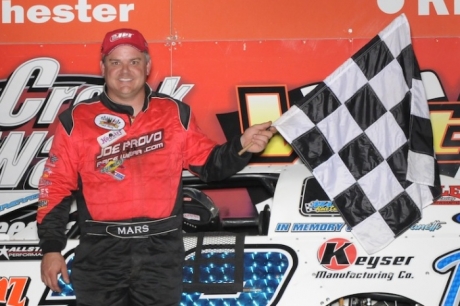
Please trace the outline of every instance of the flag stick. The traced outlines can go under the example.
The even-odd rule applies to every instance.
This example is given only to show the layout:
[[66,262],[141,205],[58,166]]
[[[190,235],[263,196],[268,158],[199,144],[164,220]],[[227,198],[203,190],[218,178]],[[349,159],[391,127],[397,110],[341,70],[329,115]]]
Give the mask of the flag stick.
[[[251,142],[241,149],[238,153],[239,157],[240,156],[248,150],[254,143],[252,140]],[[271,126],[266,129],[268,131],[274,126]],[[277,132],[275,129],[275,133]]]
[[239,157],[240,156],[248,150],[254,143],[251,141],[250,143],[241,149],[238,153]]

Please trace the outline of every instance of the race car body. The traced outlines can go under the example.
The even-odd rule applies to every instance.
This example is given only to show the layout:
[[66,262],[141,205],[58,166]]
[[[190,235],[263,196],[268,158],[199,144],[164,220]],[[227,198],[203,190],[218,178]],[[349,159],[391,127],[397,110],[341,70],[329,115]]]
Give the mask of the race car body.
[[[305,165],[299,163],[291,165],[250,166],[227,180],[217,183],[205,184],[189,173],[184,173],[184,222],[186,258],[184,269],[184,289],[181,305],[421,305],[459,305],[458,268],[460,253],[460,242],[458,238],[459,216],[457,205],[448,205],[460,201],[455,197],[456,180],[442,176],[441,180],[445,191],[441,200],[423,210],[423,218],[381,251],[371,255],[367,254],[354,237],[340,215]],[[34,218],[35,207],[31,205],[1,216],[0,268],[2,272],[0,283],[0,303],[7,305],[75,305],[75,297],[72,286],[60,280],[62,292],[57,294],[45,287],[40,278],[41,251],[38,245]],[[70,274],[74,250],[78,243],[77,212],[73,210],[69,217],[67,245],[63,252]]]

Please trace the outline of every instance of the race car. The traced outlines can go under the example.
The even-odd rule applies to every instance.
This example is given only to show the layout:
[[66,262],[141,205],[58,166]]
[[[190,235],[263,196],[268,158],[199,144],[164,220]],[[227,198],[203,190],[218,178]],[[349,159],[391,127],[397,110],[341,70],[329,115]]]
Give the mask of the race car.
[[[381,251],[369,256],[355,238],[337,210],[306,166],[300,162],[287,165],[250,165],[237,174],[221,182],[205,183],[186,171],[183,175],[184,189],[184,242],[186,253],[183,278],[184,289],[181,305],[304,305],[309,306],[400,305],[459,305],[458,265],[460,260],[460,245],[459,232],[460,214],[456,204],[460,201],[456,196],[458,181],[449,177],[441,176],[444,192],[442,198],[423,210],[423,218]],[[0,215],[0,272],[0,305],[75,305],[75,297],[72,286],[60,279],[62,293],[51,292],[40,280],[40,262],[42,254],[37,241],[35,214],[37,203]],[[79,230],[77,224],[78,212],[74,207],[69,216],[67,245],[63,252],[70,273],[75,248],[78,243]]]

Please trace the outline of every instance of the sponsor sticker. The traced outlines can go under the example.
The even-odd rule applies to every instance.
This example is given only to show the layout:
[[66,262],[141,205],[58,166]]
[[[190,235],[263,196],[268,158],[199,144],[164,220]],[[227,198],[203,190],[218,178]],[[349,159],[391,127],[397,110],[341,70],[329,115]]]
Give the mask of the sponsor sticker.
[[299,211],[302,216],[309,217],[331,217],[340,216],[339,212],[332,202],[328,197],[316,179],[309,177],[304,180],[302,187],[302,191],[300,199]]
[[102,173],[108,173],[113,172],[122,165],[124,160],[122,159],[116,159],[118,160],[113,160],[109,161],[107,164],[106,163],[100,171]]
[[118,159],[114,160],[111,160],[107,163],[102,165],[104,166],[100,169],[101,174],[102,172],[111,176],[117,180],[122,180],[126,177],[125,176],[124,174],[117,171],[116,170],[123,167],[122,165],[124,160],[122,159]]
[[101,114],[95,117],[95,124],[100,127],[104,129],[111,130],[120,130],[124,128],[125,124],[124,120],[120,117],[114,115],[108,114]]
[[48,205],[48,201],[46,200],[39,200],[38,203],[38,209],[42,209],[47,207]]
[[97,140],[102,149],[112,144],[118,140],[119,139],[126,135],[126,133],[123,128],[120,130],[112,130],[98,137],[97,136]]
[[52,153],[50,153],[48,159],[51,165],[53,165],[59,160],[57,156]]
[[101,148],[100,154],[96,156],[96,169],[99,169],[114,160],[124,160],[162,149],[165,147],[164,138],[164,133],[163,128],[134,138],[124,140],[120,142]]
[[117,171],[112,171],[114,172],[108,172],[107,174],[111,175],[111,176],[117,180],[123,180],[125,177],[125,175]]
[[41,260],[42,256],[43,256],[41,248],[37,245],[0,245],[0,262],[5,260],[9,261],[14,260]]
[[[401,279],[412,279],[415,277],[413,273],[406,270],[411,264],[415,260],[415,256],[358,256],[358,250],[352,241],[342,238],[334,238],[328,240],[320,245],[317,251],[317,256],[319,264],[327,270],[318,270],[315,274],[315,279],[385,279],[390,281],[394,278]],[[403,268],[398,272],[394,272],[395,268]],[[348,269],[348,271],[343,270]]]

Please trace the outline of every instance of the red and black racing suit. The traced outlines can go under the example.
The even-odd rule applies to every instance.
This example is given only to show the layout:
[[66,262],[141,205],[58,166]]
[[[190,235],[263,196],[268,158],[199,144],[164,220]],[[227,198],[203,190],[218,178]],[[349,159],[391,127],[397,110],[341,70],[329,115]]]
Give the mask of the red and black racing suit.
[[[80,243],[76,249],[71,274],[78,305],[178,305],[181,299],[184,252],[181,227],[182,181],[181,176],[183,169],[187,169],[205,181],[221,180],[241,170],[248,162],[251,154],[237,155],[242,146],[238,137],[222,145],[218,145],[206,137],[198,127],[189,106],[168,96],[154,92],[146,85],[146,100],[142,110],[132,121],[133,107],[117,104],[110,100],[105,92],[95,98],[81,102],[61,114],[47,162],[39,185],[40,195],[37,219],[40,242],[43,253],[62,251],[66,244],[65,232],[72,200],[77,199],[79,225],[81,230]],[[107,226],[114,222],[115,226],[110,235]]]

